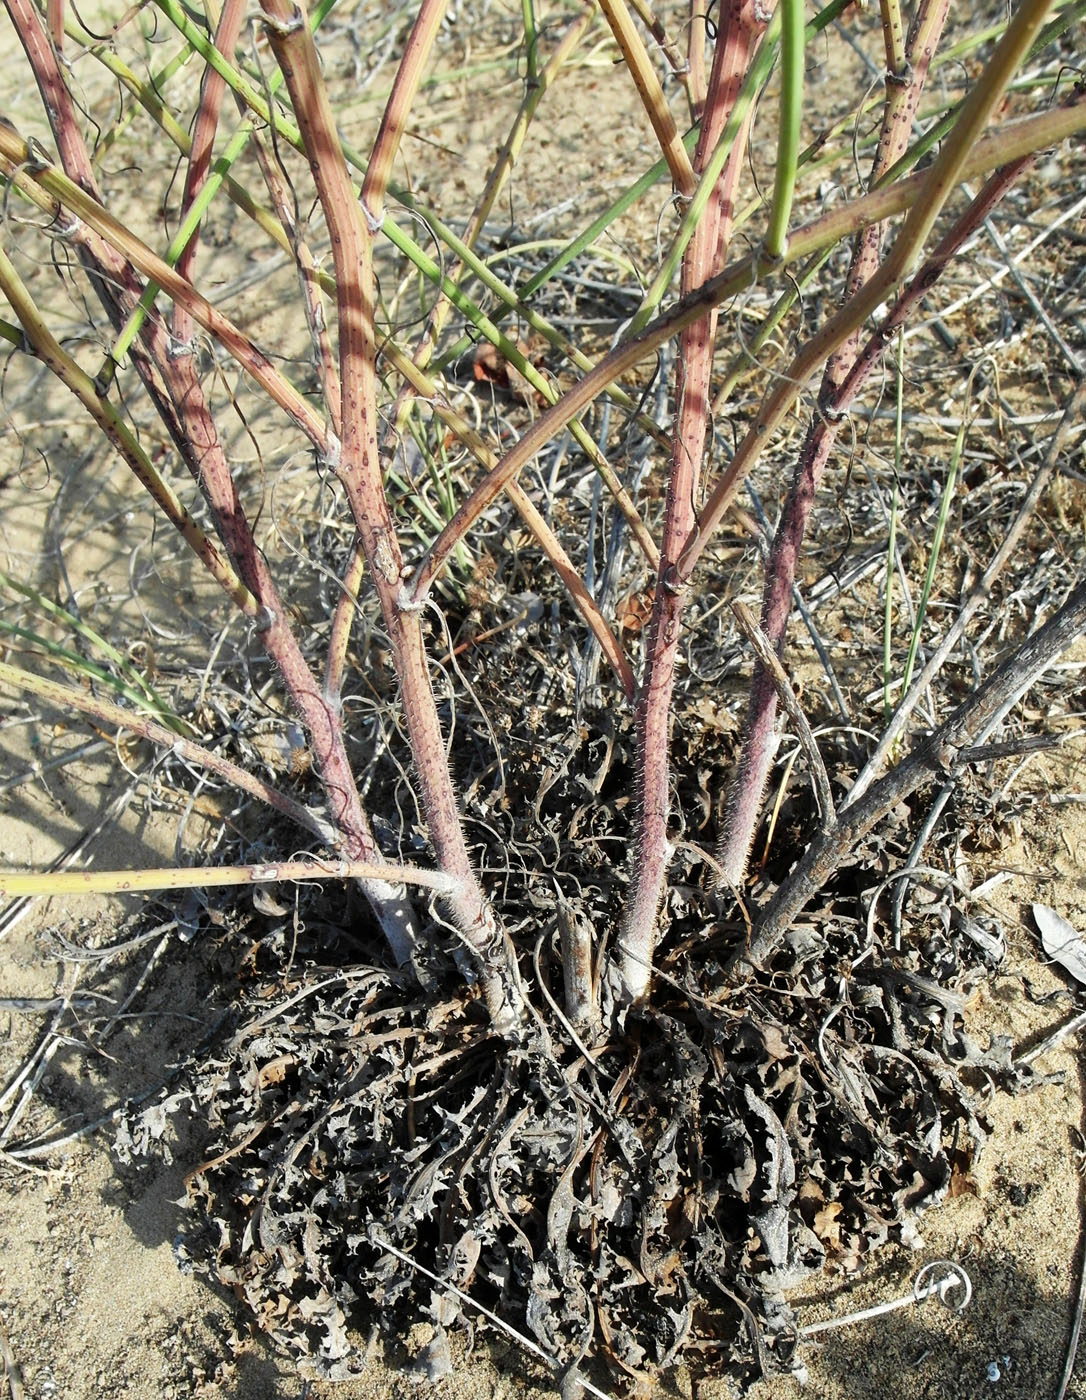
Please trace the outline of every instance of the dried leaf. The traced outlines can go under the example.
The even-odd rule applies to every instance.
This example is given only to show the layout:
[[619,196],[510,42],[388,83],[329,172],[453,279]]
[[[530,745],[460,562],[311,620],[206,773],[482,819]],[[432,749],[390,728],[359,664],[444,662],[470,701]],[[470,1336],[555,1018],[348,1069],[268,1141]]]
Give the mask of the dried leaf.
[[[508,361],[495,346],[487,342],[477,347],[473,359],[473,373],[476,381],[490,383],[515,395],[527,403],[535,402],[539,396],[520,371]],[[526,359],[531,359],[531,348],[523,341],[517,341],[517,348]]]
[[290,913],[290,905],[277,900],[268,889],[260,885],[255,885],[252,889],[252,900],[255,910],[269,917],[282,917]]
[[447,1334],[443,1326],[438,1326],[432,1339],[410,1365],[407,1373],[410,1379],[417,1382],[433,1384],[449,1375],[454,1367]]
[[835,1250],[839,1249],[841,1241],[841,1225],[837,1220],[844,1210],[840,1201],[829,1201],[815,1215],[813,1223],[813,1231],[823,1244]]
[[629,593],[616,607],[616,620],[621,631],[628,636],[637,636],[647,625],[652,613],[653,590],[647,588]]
[[1047,906],[1035,903],[1031,908],[1039,930],[1046,955],[1057,962],[1079,982],[1086,985],[1086,942],[1078,931],[1055,910]]
[[948,1192],[948,1198],[953,1199],[963,1196],[976,1196],[980,1195],[978,1183],[972,1173],[960,1171],[957,1167],[953,1167]]

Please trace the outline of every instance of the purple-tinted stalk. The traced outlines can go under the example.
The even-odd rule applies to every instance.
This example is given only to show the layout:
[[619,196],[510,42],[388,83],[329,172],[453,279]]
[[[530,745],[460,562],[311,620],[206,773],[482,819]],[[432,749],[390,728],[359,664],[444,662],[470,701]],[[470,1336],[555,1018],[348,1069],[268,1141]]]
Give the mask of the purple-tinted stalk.
[[[223,97],[226,89],[225,80],[208,64],[201,82],[200,99],[195,123],[182,200],[181,219],[185,217],[208,178]],[[245,13],[245,0],[226,0],[215,32],[215,46],[229,61],[233,61]],[[175,341],[187,345],[193,333],[192,317],[184,307],[175,304],[173,314],[173,333]],[[179,274],[191,282],[199,240],[197,228],[183,250],[177,264]]]
[[[271,200],[289,241],[299,281],[313,353],[332,436],[338,442],[341,432],[341,388],[338,365],[327,320],[320,271],[313,253],[297,224],[296,212],[281,171],[261,140],[255,138],[254,147]],[[339,584],[339,594],[334,605],[325,662],[322,691],[326,705],[339,710],[351,631],[365,568],[365,557],[355,544],[347,569]]]
[[[645,677],[638,703],[638,825],[633,849],[630,893],[618,945],[616,1001],[621,1008],[643,1002],[649,990],[656,939],[656,921],[671,851],[667,829],[670,804],[669,726],[685,589],[677,582],[679,557],[694,524],[706,433],[717,316],[715,307],[681,333],[676,380],[676,418],[659,569],[649,633]],[[742,0],[731,0],[722,16],[694,166],[700,174],[720,138],[732,110],[758,37],[771,15]],[[741,129],[723,175],[698,224],[682,261],[681,291],[685,297],[703,286],[725,262],[733,214],[735,188],[745,155],[749,119]]]
[[[971,175],[986,173],[1086,128],[1086,105],[1077,102],[1001,126],[997,132],[983,135],[985,127],[1041,29],[1052,0],[1028,0],[1016,12],[962,106],[954,126],[933,162],[919,175],[871,192],[850,204],[846,221],[831,213],[794,233],[784,254],[784,263],[799,262],[817,247],[828,246],[830,225],[842,235],[905,210],[909,212],[875,276],[801,345],[785,373],[776,377],[730,462],[709,493],[681,555],[678,572],[679,583],[688,580],[735,500],[744,480],[793,407],[810,378],[857,328],[862,326],[906,280],[952,192]],[[523,439],[474,496],[473,510],[521,463],[526,446]],[[591,397],[600,368],[574,388],[541,422],[551,428],[558,409],[577,411]],[[696,306],[709,300],[718,305],[725,285],[737,290],[749,284],[727,268],[697,293]],[[667,319],[676,329],[697,314],[688,297]],[[641,346],[659,342],[663,321],[642,334]],[[447,537],[452,541],[463,524],[455,522]],[[757,264],[758,271],[771,271],[762,257]],[[439,553],[440,539],[431,554]]]
[[[819,394],[818,413],[804,441],[767,565],[760,627],[781,655],[791,608],[791,596],[806,526],[843,417],[840,390],[855,361],[860,332],[857,328],[828,359]],[[907,44],[903,46],[900,10],[896,0],[883,0],[882,11],[887,67],[886,99],[871,183],[875,183],[907,150],[913,119],[949,6],[949,0],[920,0]],[[722,881],[736,887],[742,884],[775,748],[776,687],[766,669],[756,661],[752,678],[747,717],[740,744],[738,769],[729,796],[718,859]],[[884,225],[872,224],[857,235],[845,298],[851,298],[870,281],[878,269]]]
[[[183,435],[179,446],[209,505],[231,557],[237,561],[242,578],[263,608],[261,632],[265,647],[278,668],[309,733],[336,829],[341,832],[345,851],[353,859],[379,861],[381,856],[362,808],[346,752],[340,713],[327,704],[286,620],[287,612],[245,515],[216,426],[198,378],[191,343],[194,320],[184,304],[175,304],[173,319],[174,348],[168,367],[170,394],[179,411]],[[209,65],[204,73],[182,203],[183,212],[189,208],[207,179],[225,86],[223,78]],[[216,48],[232,61],[245,15],[244,0],[226,0],[216,32]],[[195,232],[178,261],[178,274],[191,281],[199,239]],[[418,931],[405,943],[401,929],[390,940],[399,961],[408,960]],[[387,899],[387,890],[374,890],[379,904]]]
[[[978,230],[1010,188],[1035,161],[1036,157],[1031,155],[1003,167],[993,175],[936,247],[913,279],[896,301],[891,311],[854,356],[851,368],[835,390],[835,402],[841,414],[846,413],[880,361],[887,345],[896,331],[910,320],[924,298],[965,243]],[[866,789],[867,784],[850,796],[844,810],[848,811]],[[944,658],[950,648],[951,642],[944,641],[939,650]],[[960,635],[956,624],[953,635]],[[935,668],[927,674],[929,682]],[[769,672],[761,667],[763,676]],[[894,731],[900,734],[900,725]]]
[[[141,351],[132,358],[181,456],[208,503],[224,546],[254,600],[262,639],[309,734],[314,760],[330,809],[339,851],[349,859],[378,864],[383,860],[362,807],[345,747],[341,716],[325,706],[318,685],[287,622],[287,612],[246,519],[191,354],[175,357],[158,317],[146,317],[141,332]],[[29,0],[8,0],[8,7],[34,70],[67,175],[89,195],[98,198],[93,169],[54,50]],[[81,239],[77,246],[113,324],[122,326],[143,290],[130,263],[101,240]],[[408,961],[419,939],[415,913],[403,892],[379,882],[361,881],[362,886],[398,962]]]
[[468,855],[430,679],[419,608],[411,606],[400,543],[384,488],[377,433],[374,239],[380,227],[389,173],[427,53],[444,11],[442,0],[424,0],[387,106],[359,201],[355,196],[304,9],[285,0],[262,0],[269,36],[287,84],[331,240],[336,275],[341,387],[341,440],[335,469],[347,496],[381,609],[400,683],[402,704],[422,803],[441,870],[453,879],[453,888],[441,901],[454,929],[474,957],[492,1024],[500,1033],[514,1034],[525,1016],[525,1000],[512,945],[481,888]]
[[[538,106],[559,76],[596,14],[591,0],[582,13],[570,23],[543,68],[534,71],[535,37],[531,39],[526,57],[529,65],[524,98],[486,179],[485,186],[460,238],[472,249],[510,175]],[[544,519],[514,482],[507,488],[509,497],[566,586],[572,600],[600,641],[627,694],[632,699],[633,673],[596,605]],[[425,373],[454,303],[443,296],[435,302],[412,362],[405,361],[396,347],[386,343],[381,355],[395,363],[405,382],[388,417],[388,442],[396,442],[411,403],[420,395],[452,426],[443,397]],[[357,590],[355,570],[364,558],[359,548],[352,559],[333,621],[326,686],[327,693],[337,693],[342,680],[343,658],[353,615],[353,591]],[[453,430],[477,457],[482,440],[461,420],[462,426]],[[630,512],[637,513],[609,467],[610,485],[620,503],[625,499]],[[461,283],[465,265],[459,259],[445,270],[450,282]],[[644,541],[644,527],[634,535]],[[424,381],[430,386],[424,390],[419,384]]]
[[[909,211],[908,235],[881,269],[875,296],[845,307],[795,356],[788,380],[768,395],[731,465],[714,485],[681,554],[680,581],[691,576],[702,552],[733,505],[744,478],[791,409],[801,387],[848,331],[871,314],[907,273],[908,260],[923,243],[931,224],[927,217],[915,218],[920,208],[939,210],[952,186],[941,163],[825,213],[790,236],[783,261],[785,267],[803,263],[810,255],[833,245],[867,225]],[[454,549],[503,490],[555,435],[610,387],[686,326],[781,268],[781,262],[747,255],[732,263],[634,337],[614,348],[531,424],[491,471],[476,483],[421,560],[411,579],[411,600],[424,603]],[[971,136],[961,161],[954,160],[953,181],[984,175],[1009,160],[1077,136],[1086,128],[1086,105],[1048,110],[1003,124],[995,133]],[[0,126],[0,156],[5,149],[4,130]]]

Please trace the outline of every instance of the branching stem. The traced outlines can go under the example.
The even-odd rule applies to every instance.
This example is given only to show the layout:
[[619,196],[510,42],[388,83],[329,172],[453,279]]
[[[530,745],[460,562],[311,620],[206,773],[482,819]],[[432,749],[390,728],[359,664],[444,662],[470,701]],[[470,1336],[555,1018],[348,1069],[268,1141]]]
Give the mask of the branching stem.
[[337,470],[347,496],[391,644],[401,691],[401,700],[423,805],[440,867],[452,880],[452,891],[444,902],[451,922],[476,959],[492,1023],[500,1033],[513,1033],[524,1017],[524,998],[513,949],[480,885],[468,855],[431,684],[419,609],[406,606],[405,574],[400,543],[384,489],[377,434],[374,239],[381,222],[389,173],[429,46],[441,22],[445,0],[424,0],[407,48],[364,183],[361,200],[356,200],[309,27],[291,22],[305,14],[288,0],[262,0],[272,45],[284,73],[330,236],[335,264],[339,336],[342,435]]

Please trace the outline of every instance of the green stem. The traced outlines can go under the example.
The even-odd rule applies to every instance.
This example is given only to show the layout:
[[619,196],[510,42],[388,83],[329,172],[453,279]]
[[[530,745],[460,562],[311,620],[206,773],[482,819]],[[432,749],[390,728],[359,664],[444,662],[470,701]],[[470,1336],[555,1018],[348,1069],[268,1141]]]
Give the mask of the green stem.
[[[911,639],[901,684],[901,694],[908,693],[921,642],[923,627],[939,561],[970,420],[968,409],[963,416],[956,435],[948,471],[941,495],[939,510],[930,546],[924,580],[918,601]],[[977,365],[969,375],[966,389],[966,398],[970,396]]]
[[[209,177],[193,201],[163,256],[165,262],[171,267],[176,267],[197,231],[211,203],[222,186],[228,172],[247,147],[254,130],[252,119],[246,119],[240,126],[222,154],[217,160]],[[122,362],[139,333],[162,288],[152,280],[147,282],[138,302],[108,352],[107,364],[100,373],[99,382],[107,384],[116,366]]]
[[781,90],[778,147],[773,199],[766,236],[766,251],[771,258],[782,258],[787,242],[787,232],[795,190],[803,103],[805,35],[803,17],[803,0],[779,0],[782,21],[781,34]]
[[191,728],[172,715],[159,699],[150,702],[142,687],[130,685],[101,666],[78,653],[31,630],[0,618],[0,633],[27,642],[59,663],[66,669],[107,687],[139,708],[155,714],[174,732],[192,734]]
[[84,670],[157,715],[172,729],[189,737],[195,736],[192,727],[178,717],[130,661],[95,630],[74,614],[52,602],[37,590],[0,571],[0,584],[30,601],[37,609],[81,637],[107,659],[126,680],[121,682],[79,654],[60,647],[38,634],[18,628],[0,619],[0,627],[61,656],[77,671]]
[[[612,224],[640,201],[668,172],[668,163],[662,159],[651,167],[574,239],[563,246],[563,250],[523,284],[518,294],[521,302],[525,303],[547,282],[551,280],[597,240]],[[695,126],[682,137],[683,147],[688,153],[693,150],[698,140],[699,128]]]
[[[617,220],[639,201],[655,185],[668,174],[668,164],[662,158],[622,194],[543,268],[522,285],[519,294],[522,302],[526,301],[548,281],[557,275],[572,261],[595,242]],[[833,0],[814,17],[806,29],[805,38],[812,38],[827,27],[849,7],[853,0]],[[695,126],[682,137],[685,150],[692,151],[699,138],[699,127]],[[689,24],[691,39],[696,35],[704,35],[704,21],[700,16]],[[691,83],[695,83],[697,76],[691,73]]]
[[731,362],[717,391],[711,407],[711,416],[714,420],[720,417],[738,383],[747,373],[758,366],[757,356],[799,298],[804,288],[809,285],[831,256],[832,250],[828,249],[819,253],[791,278],[769,312],[748,341],[741,335],[736,337],[742,341],[743,347]]

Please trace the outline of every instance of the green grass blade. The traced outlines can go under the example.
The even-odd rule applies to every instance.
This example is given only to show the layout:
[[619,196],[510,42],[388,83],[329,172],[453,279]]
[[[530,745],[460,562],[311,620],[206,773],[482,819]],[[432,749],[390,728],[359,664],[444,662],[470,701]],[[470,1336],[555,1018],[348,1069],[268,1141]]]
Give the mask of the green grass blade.
[[[920,644],[922,628],[934,583],[935,575],[946,530],[970,420],[967,412],[963,417],[956,436],[950,464],[940,501],[940,507],[929,551],[929,556],[923,586],[917,606],[912,636],[901,687],[902,694],[907,692],[911,681]],[[972,380],[977,371],[974,367],[967,388],[967,398],[972,386]]]
[[143,690],[127,683],[98,664],[34,631],[0,619],[0,633],[25,641],[49,656],[70,672],[106,686],[116,694],[124,697],[143,712],[151,714],[174,732],[187,737],[193,736],[194,731],[184,721],[170,711],[159,698],[149,699]]
[[154,689],[131,662],[95,630],[74,614],[56,604],[28,585],[20,583],[0,569],[0,584],[30,601],[37,610],[81,637],[117,669],[129,685],[143,695],[143,707],[148,708],[173,730],[192,738],[195,732]]

